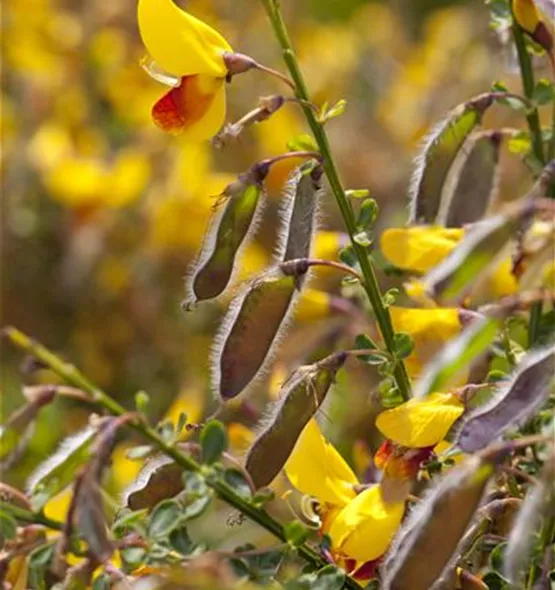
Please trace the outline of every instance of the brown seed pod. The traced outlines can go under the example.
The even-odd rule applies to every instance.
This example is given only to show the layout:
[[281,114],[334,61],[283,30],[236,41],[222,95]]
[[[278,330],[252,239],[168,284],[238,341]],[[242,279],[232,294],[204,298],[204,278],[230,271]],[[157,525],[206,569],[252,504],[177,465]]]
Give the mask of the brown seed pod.
[[268,419],[263,421],[262,428],[247,454],[245,465],[256,488],[268,485],[278,474],[285,464],[303,429],[323,402],[339,370],[343,365],[347,356],[343,351],[331,355],[311,365],[301,367],[291,375],[283,385],[280,392],[280,400]]
[[481,449],[497,438],[508,428],[516,426],[526,420],[548,397],[550,390],[550,385],[555,378],[555,346],[546,348],[529,353],[516,369],[512,379],[508,384],[500,388],[497,394],[485,407],[479,409],[465,421],[457,437],[456,444],[462,451],[471,453]]
[[440,209],[441,195],[444,186],[450,169],[458,153],[471,133],[481,121],[483,114],[493,102],[494,98],[491,94],[483,94],[455,108],[442,123],[432,130],[424,145],[421,153],[417,159],[417,165],[413,176],[409,193],[410,205],[410,223],[434,223]]
[[478,457],[471,457],[461,466],[453,470],[436,485],[424,499],[416,506],[391,547],[384,565],[383,590],[430,590],[448,567],[466,530],[481,502],[486,486],[494,472],[494,466]]
[[299,268],[294,275],[285,275],[280,269],[272,269],[248,285],[232,303],[216,339],[213,356],[212,378],[214,390],[224,400],[231,399],[243,391],[255,378],[259,376],[268,360],[275,345],[286,324],[294,304],[299,281],[308,269]]

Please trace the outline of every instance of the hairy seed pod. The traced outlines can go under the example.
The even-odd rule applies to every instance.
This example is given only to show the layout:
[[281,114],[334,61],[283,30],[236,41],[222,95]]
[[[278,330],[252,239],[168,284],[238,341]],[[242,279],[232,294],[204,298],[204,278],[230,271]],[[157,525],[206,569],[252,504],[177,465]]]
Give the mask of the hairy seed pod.
[[150,509],[157,505],[160,501],[174,497],[183,490],[184,484],[181,476],[183,471],[181,467],[175,463],[170,458],[163,456],[158,456],[149,460],[144,466],[136,479],[123,493],[123,504],[128,506],[131,510]]
[[523,423],[547,398],[550,392],[550,384],[555,380],[555,345],[551,347],[529,353],[516,369],[513,377],[507,385],[501,388],[491,401],[483,407],[479,409],[465,421],[458,435],[456,444],[462,451],[471,453],[481,449],[500,436],[506,429]]
[[498,131],[493,130],[478,134],[470,138],[458,155],[454,162],[441,198],[441,207],[436,221],[438,225],[449,227],[460,227],[477,221],[483,218],[489,206],[495,199],[499,184],[499,161],[500,151],[503,135]]
[[309,257],[313,238],[315,231],[319,200],[321,193],[323,168],[312,160],[299,167],[293,174],[286,189],[284,211],[282,215],[283,233],[282,245],[278,246],[277,258],[281,261],[285,261]]
[[410,223],[434,223],[440,208],[441,194],[450,169],[459,151],[470,134],[481,121],[483,114],[492,103],[494,99],[491,94],[483,94],[455,108],[440,125],[433,129],[423,147],[422,152],[417,159],[417,165],[413,176],[409,193],[410,203]]
[[283,385],[280,392],[280,400],[268,420],[264,421],[262,428],[247,454],[245,466],[256,488],[268,485],[277,475],[285,464],[301,432],[323,402],[339,370],[345,362],[346,354],[339,351],[311,365],[301,367],[291,375]]
[[390,549],[383,568],[384,573],[383,584],[384,590],[430,590],[450,565],[453,556],[484,495],[484,490],[495,470],[493,465],[476,456],[467,460],[465,464],[453,470],[437,484],[417,506],[406,521]]
[[545,463],[539,478],[535,485],[528,491],[508,539],[504,557],[504,571],[505,575],[515,587],[525,587],[519,586],[519,582],[523,582],[522,575],[530,558],[535,539],[535,534],[540,528],[542,519],[553,513],[553,509],[555,497],[553,489],[553,483],[555,476],[555,456],[552,454]]
[[82,431],[63,440],[56,452],[43,462],[30,476],[27,483],[27,490],[32,499],[32,503],[35,510],[41,508],[48,500],[56,495],[71,483],[80,469],[90,460],[94,441],[97,432],[96,428],[89,426]]
[[232,278],[240,251],[255,231],[261,211],[260,203],[263,190],[263,183],[270,166],[265,162],[256,165],[231,184],[227,186],[222,195],[226,202],[215,210],[204,239],[203,246],[187,282],[188,304],[217,297],[225,290]]
[[308,268],[295,269],[296,274],[286,274],[278,269],[272,269],[263,276],[255,280],[233,301],[223,322],[214,348],[212,377],[215,392],[225,400],[231,399],[243,391],[262,371],[293,307],[299,282]]

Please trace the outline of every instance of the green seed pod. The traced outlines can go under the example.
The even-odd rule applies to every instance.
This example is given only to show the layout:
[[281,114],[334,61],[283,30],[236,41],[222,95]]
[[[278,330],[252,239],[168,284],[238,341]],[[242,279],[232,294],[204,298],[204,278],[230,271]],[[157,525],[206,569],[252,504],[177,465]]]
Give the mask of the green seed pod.
[[505,386],[501,388],[491,401],[478,410],[465,421],[457,437],[456,445],[464,452],[472,453],[485,447],[491,442],[497,438],[508,428],[514,427],[525,422],[534,411],[548,398],[550,391],[550,385],[555,379],[555,345],[547,348],[530,352],[518,366],[511,381]]
[[285,205],[282,214],[282,235],[279,241],[277,257],[280,261],[285,261],[309,257],[313,237],[315,232],[318,207],[322,189],[321,181],[323,172],[322,167],[314,162],[310,161],[302,165],[294,172],[287,185],[283,201]]
[[415,508],[399,533],[390,549],[383,568],[384,573],[383,586],[384,590],[430,590],[443,573],[447,569],[467,528],[471,522],[482,500],[486,486],[495,470],[492,464],[477,457],[471,457],[460,467],[452,470]]
[[483,218],[490,204],[494,200],[498,190],[499,182],[499,162],[500,150],[503,134],[494,130],[474,135],[468,141],[464,149],[460,151],[454,162],[441,198],[441,205],[436,224],[448,227],[460,227],[477,221]]
[[469,135],[481,121],[483,114],[492,104],[494,97],[490,94],[483,94],[455,108],[442,123],[432,130],[418,158],[409,193],[410,205],[410,223],[434,223],[440,209],[441,195],[450,169],[456,157]]
[[260,374],[287,321],[294,304],[299,279],[307,272],[305,268],[299,270],[297,275],[290,274],[286,275],[279,269],[273,269],[251,283],[246,288],[232,303],[222,325],[214,348],[212,378],[215,392],[225,400],[235,397]]
[[339,370],[346,360],[346,354],[339,352],[331,355],[311,365],[301,367],[291,375],[283,385],[280,392],[280,400],[271,414],[269,420],[265,420],[256,439],[248,451],[245,465],[256,488],[268,485],[277,475],[285,464],[303,429],[323,402]]
[[212,299],[220,295],[231,281],[241,249],[248,241],[255,231],[262,208],[260,204],[263,191],[263,182],[269,170],[267,161],[254,166],[251,170],[241,176],[233,183],[227,186],[222,195],[226,204],[217,208],[214,213],[205,236],[201,251],[187,281],[187,295],[186,306],[202,300]]

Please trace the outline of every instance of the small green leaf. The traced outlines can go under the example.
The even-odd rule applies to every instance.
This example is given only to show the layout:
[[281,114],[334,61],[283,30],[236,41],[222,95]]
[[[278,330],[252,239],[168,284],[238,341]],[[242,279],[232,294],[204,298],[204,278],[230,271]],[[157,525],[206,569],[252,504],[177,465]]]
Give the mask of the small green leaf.
[[146,555],[146,550],[140,547],[129,547],[120,550],[120,554],[123,562],[134,569],[135,568],[144,562]]
[[370,191],[367,189],[350,189],[345,191],[345,195],[349,198],[356,199],[363,199],[367,198],[370,194]]
[[227,469],[224,473],[224,479],[227,484],[234,489],[235,492],[240,496],[248,500],[251,496],[251,490],[249,484],[246,479],[242,472],[237,469],[230,468],[232,469]]
[[135,394],[135,405],[138,412],[144,416],[148,415],[148,411],[150,403],[150,397],[146,392],[141,390]]
[[316,578],[311,587],[311,590],[340,590],[343,588],[346,578],[345,572],[331,564],[326,566],[317,572]]
[[16,537],[17,522],[9,513],[4,511],[0,510],[0,540],[12,539]]
[[552,102],[555,98],[555,87],[553,83],[546,79],[540,79],[537,83],[532,97],[535,102],[540,106],[548,104]]
[[295,547],[297,547],[303,544],[309,536],[309,532],[305,526],[298,520],[294,520],[284,525],[284,534],[286,539],[288,543]]
[[354,235],[353,240],[359,245],[365,248],[367,248],[371,245],[373,241],[370,236],[370,235],[366,230],[362,230]]
[[264,488],[257,491],[253,496],[251,502],[258,507],[262,507],[266,503],[273,500],[275,497],[275,492],[269,488]]
[[55,548],[55,544],[49,544],[38,548],[31,552],[28,558],[29,577],[28,582],[28,587],[39,590],[46,590],[45,575],[53,559]]
[[361,361],[373,365],[379,365],[388,360],[388,356],[386,352],[382,351],[376,343],[368,336],[364,334],[358,334],[355,339],[355,350],[374,350],[377,352],[366,355],[357,356],[356,358]]
[[181,513],[179,505],[174,500],[164,500],[155,507],[149,519],[148,533],[150,537],[163,537],[168,535],[176,526]]
[[212,496],[210,495],[206,495],[198,498],[186,506],[183,510],[181,514],[180,520],[183,521],[191,520],[201,515],[206,509],[211,502]]
[[409,334],[401,332],[397,332],[394,336],[395,355],[397,359],[401,360],[406,358],[413,352],[414,348],[414,344],[413,340]]
[[112,587],[110,576],[104,573],[97,576],[94,580],[91,586],[92,590],[110,590]]
[[188,534],[187,527],[185,526],[180,526],[171,531],[169,537],[169,541],[172,548],[178,552],[183,555],[187,555],[191,553],[192,549],[194,548],[194,544],[191,540]]
[[343,248],[339,251],[338,256],[341,262],[352,268],[356,268],[358,264],[358,259],[351,245],[347,247]]
[[509,590],[511,587],[507,582],[501,575],[496,572],[489,572],[483,576],[482,580],[487,586],[489,590]]
[[220,421],[214,420],[210,420],[203,428],[200,436],[200,440],[202,451],[202,459],[204,463],[211,464],[219,460],[222,454],[227,447],[227,435],[223,425]]
[[324,103],[317,116],[318,121],[320,124],[324,124],[333,119],[341,115],[345,111],[347,103],[345,99],[341,99],[335,104],[332,107],[328,108],[328,102]]
[[135,529],[137,525],[142,524],[146,515],[147,515],[148,511],[147,509],[143,509],[134,511],[128,511],[124,509],[117,519],[112,525],[112,531],[117,532],[121,532],[125,531],[129,529]]
[[489,559],[491,568],[495,571],[499,573],[503,571],[504,557],[504,552],[507,544],[505,542],[497,545],[490,554]]
[[359,215],[357,221],[357,226],[361,229],[371,229],[377,218],[379,211],[378,204],[376,200],[372,198],[368,198],[363,201],[360,208]]
[[400,292],[399,289],[395,288],[391,288],[383,294],[383,297],[382,297],[385,307],[388,307],[395,304],[396,299]]
[[318,147],[315,143],[312,137],[308,134],[300,134],[288,141],[286,146],[289,151],[318,151]]

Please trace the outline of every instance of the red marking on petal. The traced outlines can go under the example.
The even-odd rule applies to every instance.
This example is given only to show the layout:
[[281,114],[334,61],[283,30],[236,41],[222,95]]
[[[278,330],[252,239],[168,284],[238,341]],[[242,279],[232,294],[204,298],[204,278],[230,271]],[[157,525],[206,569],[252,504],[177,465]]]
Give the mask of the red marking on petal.
[[153,121],[163,130],[170,133],[177,133],[182,132],[202,118],[210,106],[215,96],[215,92],[206,94],[199,89],[198,75],[182,77],[180,85],[172,89],[153,105],[152,112]]
[[395,478],[414,478],[417,474],[422,462],[427,460],[433,454],[433,447],[415,448],[410,448],[402,447],[387,439],[379,448],[374,458],[375,465],[382,470],[389,476]]

